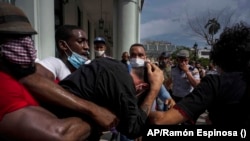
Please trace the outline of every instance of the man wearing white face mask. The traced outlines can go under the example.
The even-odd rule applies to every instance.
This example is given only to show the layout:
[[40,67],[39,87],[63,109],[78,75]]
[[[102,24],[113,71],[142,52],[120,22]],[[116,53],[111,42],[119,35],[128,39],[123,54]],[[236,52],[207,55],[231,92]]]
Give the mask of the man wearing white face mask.
[[105,52],[107,48],[106,46],[106,42],[104,38],[102,37],[96,37],[94,40],[94,44],[95,56],[96,58],[103,57],[107,57],[111,58],[111,57],[106,55]]
[[[136,43],[132,45],[131,46],[129,51],[130,55],[130,63],[132,68],[138,68],[143,67],[145,66],[145,62],[148,62],[147,59],[145,50],[143,45],[138,43]],[[171,97],[169,93],[165,88],[163,84],[160,90],[158,97],[163,103],[160,104],[155,101],[154,106],[153,105],[152,110],[158,110],[162,111],[167,109],[168,108],[173,107],[175,103],[173,99]],[[155,107],[157,108],[154,108]]]

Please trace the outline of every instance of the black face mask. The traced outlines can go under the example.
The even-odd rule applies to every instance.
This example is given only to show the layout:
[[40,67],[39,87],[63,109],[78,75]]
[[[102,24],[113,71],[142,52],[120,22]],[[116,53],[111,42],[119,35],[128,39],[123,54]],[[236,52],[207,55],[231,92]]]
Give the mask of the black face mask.
[[7,63],[5,59],[5,64],[8,68],[8,71],[14,78],[19,79],[20,79],[34,73],[36,70],[35,63],[31,64],[26,66],[25,68],[20,65],[8,62]]

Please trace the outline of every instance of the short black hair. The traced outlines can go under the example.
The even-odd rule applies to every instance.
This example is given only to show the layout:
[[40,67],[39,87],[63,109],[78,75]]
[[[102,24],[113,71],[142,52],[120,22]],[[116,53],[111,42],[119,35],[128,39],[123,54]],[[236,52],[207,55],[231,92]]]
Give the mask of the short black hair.
[[63,25],[61,26],[56,30],[55,35],[55,40],[57,48],[58,46],[58,42],[59,40],[63,40],[65,41],[69,40],[72,35],[72,31],[75,30],[83,30],[82,28],[75,25]]
[[135,46],[139,46],[143,48],[145,52],[145,48],[143,44],[137,43],[135,43],[131,45],[129,51],[130,53],[131,51],[131,49]]
[[211,51],[210,54],[210,59],[214,64],[219,66],[223,71],[227,72],[240,71],[240,72],[245,71],[246,67],[247,67],[250,60],[250,28],[243,23],[242,22],[236,24],[230,28],[229,27],[225,28],[223,32],[221,33],[220,37],[213,46]]

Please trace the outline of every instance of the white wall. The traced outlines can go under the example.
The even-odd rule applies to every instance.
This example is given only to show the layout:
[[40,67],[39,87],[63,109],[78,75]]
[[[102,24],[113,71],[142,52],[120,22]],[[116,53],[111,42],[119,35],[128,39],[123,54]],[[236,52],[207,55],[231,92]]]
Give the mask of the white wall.
[[16,0],[15,5],[21,8],[25,13],[28,17],[31,23],[35,29],[38,33],[38,34],[34,36],[35,46],[37,48],[38,52],[38,58],[41,59],[45,58],[49,56],[55,56],[55,43],[54,34],[55,30],[54,25],[55,27],[54,18],[54,1],[50,0],[24,0],[26,1],[20,0]]
[[114,45],[115,51],[114,58],[119,59],[121,59],[122,52],[127,51],[129,51],[130,46],[135,43],[138,43],[139,41],[139,30],[140,18],[139,14],[140,14],[139,4],[140,0],[128,1],[121,0],[117,0],[116,4],[114,1],[115,12],[116,14],[114,20],[114,28],[115,32],[114,36],[118,36],[116,38],[117,43],[116,41]]
[[78,22],[77,17],[77,4],[74,2],[76,1],[70,0],[69,1],[68,3],[64,5],[63,12],[64,16],[63,16],[64,18],[64,22],[62,23],[66,24],[77,25]]

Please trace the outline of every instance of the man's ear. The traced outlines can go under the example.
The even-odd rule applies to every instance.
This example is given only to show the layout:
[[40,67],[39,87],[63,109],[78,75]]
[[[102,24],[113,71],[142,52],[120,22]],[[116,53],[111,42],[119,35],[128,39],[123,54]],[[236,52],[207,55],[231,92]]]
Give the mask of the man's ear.
[[63,40],[59,40],[58,43],[59,48],[64,51],[67,51],[68,49],[68,48],[65,41]]

